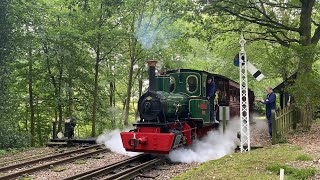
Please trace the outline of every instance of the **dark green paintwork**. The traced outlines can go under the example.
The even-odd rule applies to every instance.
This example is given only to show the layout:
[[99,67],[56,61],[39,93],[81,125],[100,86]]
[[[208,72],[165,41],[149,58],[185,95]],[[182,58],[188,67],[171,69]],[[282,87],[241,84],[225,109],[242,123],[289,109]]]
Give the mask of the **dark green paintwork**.
[[[209,103],[208,100],[201,98],[206,96],[206,81],[208,73],[206,73],[199,71],[191,71],[189,72],[180,72],[178,71],[169,73],[165,76],[156,76],[156,90],[161,94],[162,100],[160,101],[165,102],[164,114],[165,112],[167,120],[168,121],[176,120],[177,116],[176,115],[176,109],[178,104],[182,105],[178,109],[178,118],[182,117],[187,118],[190,111],[192,118],[203,119],[205,123],[210,123]],[[191,76],[195,76],[197,80],[197,89],[193,92],[189,92],[187,89],[187,78]],[[207,104],[207,108],[204,115],[202,113],[202,109],[199,108],[201,103]],[[170,92],[170,78],[174,80],[174,87],[172,92]]]
[[[201,91],[202,87],[201,80],[202,79],[200,74],[196,72],[182,72],[180,73],[171,73],[170,76],[172,76],[175,80],[175,87],[173,93],[184,93],[190,96],[199,96],[201,95]],[[196,76],[198,81],[197,82],[197,88],[195,92],[188,92],[187,89],[187,80],[188,76],[192,76],[190,75]]]
[[170,118],[166,120],[168,121],[169,119],[173,120],[177,119],[176,112],[178,105],[180,105],[180,107],[178,109],[178,117],[186,117],[186,116],[188,113],[188,98],[186,95],[177,93],[169,93],[161,91],[156,92],[162,95],[160,101],[165,103],[164,113],[165,113],[167,118]]
[[205,97],[206,97],[206,88],[207,74],[202,74],[202,80],[201,78],[202,82],[202,96]]
[[[199,118],[203,119],[204,123],[210,123],[210,120],[209,115],[210,117],[209,110],[210,108],[208,100],[198,99],[190,99],[189,104],[189,110],[191,114],[191,118],[195,118],[199,119]],[[206,104],[206,109],[204,109],[204,110],[200,108],[200,104]],[[202,111],[205,111],[205,113],[203,116]]]
[[170,76],[160,76],[156,77],[156,90],[159,91],[164,91],[169,93],[170,91]]

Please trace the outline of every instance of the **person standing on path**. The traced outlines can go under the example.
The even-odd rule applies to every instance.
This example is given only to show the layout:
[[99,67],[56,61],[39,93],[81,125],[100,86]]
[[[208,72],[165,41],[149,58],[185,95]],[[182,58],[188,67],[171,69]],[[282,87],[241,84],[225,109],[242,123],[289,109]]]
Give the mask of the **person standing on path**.
[[269,133],[270,137],[272,137],[272,124],[271,113],[272,109],[276,110],[276,96],[273,90],[269,85],[266,89],[267,95],[265,100],[261,99],[257,99],[257,101],[263,103],[261,104],[265,104],[266,108],[266,116],[268,125]]

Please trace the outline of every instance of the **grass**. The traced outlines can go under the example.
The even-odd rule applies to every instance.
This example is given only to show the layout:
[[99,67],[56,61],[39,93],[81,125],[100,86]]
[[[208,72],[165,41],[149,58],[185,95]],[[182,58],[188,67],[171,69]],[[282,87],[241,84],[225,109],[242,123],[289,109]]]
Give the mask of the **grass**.
[[314,159],[308,155],[304,154],[299,156],[295,159],[298,161],[311,161]]
[[66,167],[62,166],[59,166],[51,168],[51,171],[57,172],[61,172],[67,169]]
[[32,178],[28,177],[22,177],[22,178],[18,180],[32,180]]
[[98,155],[93,158],[97,159],[101,159],[105,156],[101,155]]
[[316,169],[312,168],[308,168],[302,169],[294,168],[287,165],[285,165],[276,163],[266,167],[267,170],[272,172],[273,173],[277,173],[275,174],[279,175],[280,169],[284,169],[284,174],[287,175],[287,179],[295,179],[304,180],[309,178],[310,177],[314,176],[316,173]]
[[[236,153],[231,155],[227,155],[222,158],[204,163],[200,166],[174,178],[174,179],[178,180],[183,179],[216,179],[250,179],[254,180],[259,179],[279,179],[278,168],[276,173],[265,168],[267,167],[271,168],[276,164],[285,164],[286,162],[295,161],[300,158],[304,155],[301,147],[294,146],[287,144],[281,144],[279,145],[275,145],[271,147],[254,150],[249,153]],[[294,178],[297,177],[308,177],[316,172],[314,169],[310,169],[300,170],[292,168],[286,167],[291,170],[290,177]]]
[[79,160],[77,160],[72,163],[74,164],[86,164],[86,161],[81,159]]

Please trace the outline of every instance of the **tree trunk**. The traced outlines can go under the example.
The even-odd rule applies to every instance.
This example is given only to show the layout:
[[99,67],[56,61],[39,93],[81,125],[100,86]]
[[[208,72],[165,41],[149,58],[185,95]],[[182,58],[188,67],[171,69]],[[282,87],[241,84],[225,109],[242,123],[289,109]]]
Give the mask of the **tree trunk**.
[[[136,51],[137,39],[134,37],[130,35],[129,38],[129,44],[128,42],[130,53],[130,66],[128,82],[127,91],[127,96],[125,104],[125,111],[124,126],[128,126],[129,113],[130,109],[131,92],[132,88],[133,74],[133,67],[135,63],[136,59]],[[131,28],[131,33],[134,34],[135,32],[135,14],[132,19]]]
[[29,56],[29,74],[28,78],[29,82],[29,99],[30,117],[30,122],[31,140],[31,146],[34,147],[35,145],[35,131],[34,110],[33,93],[33,66],[32,55],[32,51],[30,47],[28,52]]
[[25,128],[26,132],[30,131],[28,129],[28,122],[29,114],[28,110],[29,112],[28,104],[30,103],[26,102],[25,107],[26,111],[25,114],[26,112],[25,123]]
[[[53,87],[54,87],[55,106],[55,121],[57,124],[58,120],[58,105],[57,101],[59,96],[58,95],[58,90],[55,76],[52,73],[50,64],[49,55],[50,57],[49,52],[47,44],[43,44],[43,48],[44,52],[46,55],[46,61],[48,73],[51,79]],[[55,132],[58,132],[56,133],[61,132],[61,123],[60,126],[60,130],[58,126],[58,131]]]
[[41,121],[40,110],[39,106],[38,97],[36,99],[37,115],[37,131],[39,143],[40,147],[44,146],[43,145],[42,131],[41,128]]
[[[143,77],[142,79],[143,75],[143,70],[141,70],[140,77],[138,79],[138,92],[139,96],[137,97],[141,97],[142,93],[143,81]],[[135,116],[137,119],[139,116],[139,110],[137,106],[137,110]]]
[[71,77],[69,77],[68,82],[68,87],[67,92],[68,102],[67,115],[68,117],[72,117],[73,113],[72,110],[73,112],[73,96],[72,85],[72,81]]
[[115,102],[114,104],[115,100],[115,86],[114,82],[110,82],[109,84],[110,88],[109,102],[110,106],[111,118],[112,116],[111,120],[111,124],[113,129],[116,128],[115,119]]
[[300,26],[299,31],[300,35],[300,39],[302,46],[307,46],[311,44],[311,24],[312,18],[311,20],[312,11],[315,1],[316,0],[300,0],[301,4],[302,4],[301,8],[300,17]]
[[[100,31],[99,33],[98,31],[97,39],[96,50],[95,48],[96,54],[95,70],[94,87],[93,97],[94,99],[93,104],[92,123],[92,137],[95,137],[96,133],[96,125],[97,109],[98,91],[98,79],[99,71],[100,55],[101,37]],[[100,30],[103,24],[102,17],[103,19],[103,5],[101,2],[100,7],[100,12],[98,24],[98,30]]]
[[64,61],[63,58],[65,57],[61,57],[60,62],[58,64],[59,69],[59,73],[58,90],[57,98],[58,102],[58,114],[59,118],[58,127],[58,131],[60,132],[62,131],[63,115],[63,111],[61,95],[62,83],[63,69],[63,65]]
[[312,27],[311,29],[312,21],[312,10],[314,6],[315,2],[315,0],[300,0],[302,7],[301,5],[300,19],[299,30],[301,47],[299,47],[298,52],[297,52],[300,59],[299,66],[299,74],[307,73],[311,71],[312,70],[312,66],[314,59],[314,45],[312,45],[312,43],[311,39],[312,39],[311,35]]
[[93,109],[92,126],[92,137],[95,137],[96,133],[95,134],[96,128],[96,120],[97,104],[98,88],[98,73],[99,69],[100,55],[100,46],[98,45],[96,52],[96,58],[95,71],[94,88],[93,96],[94,98],[93,105]]
[[127,96],[126,100],[125,111],[124,126],[128,126],[129,112],[130,108],[131,92],[132,88],[133,72],[134,60],[133,58],[135,57],[132,57],[130,63],[129,77],[127,89]]

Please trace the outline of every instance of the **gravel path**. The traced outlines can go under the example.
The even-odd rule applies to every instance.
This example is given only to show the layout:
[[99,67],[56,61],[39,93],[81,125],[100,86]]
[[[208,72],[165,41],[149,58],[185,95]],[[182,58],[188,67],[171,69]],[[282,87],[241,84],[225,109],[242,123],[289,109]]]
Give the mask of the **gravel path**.
[[250,124],[251,146],[259,146],[266,147],[271,146],[271,138],[269,137],[268,130],[267,122],[265,118],[261,118],[254,121],[254,123]]

